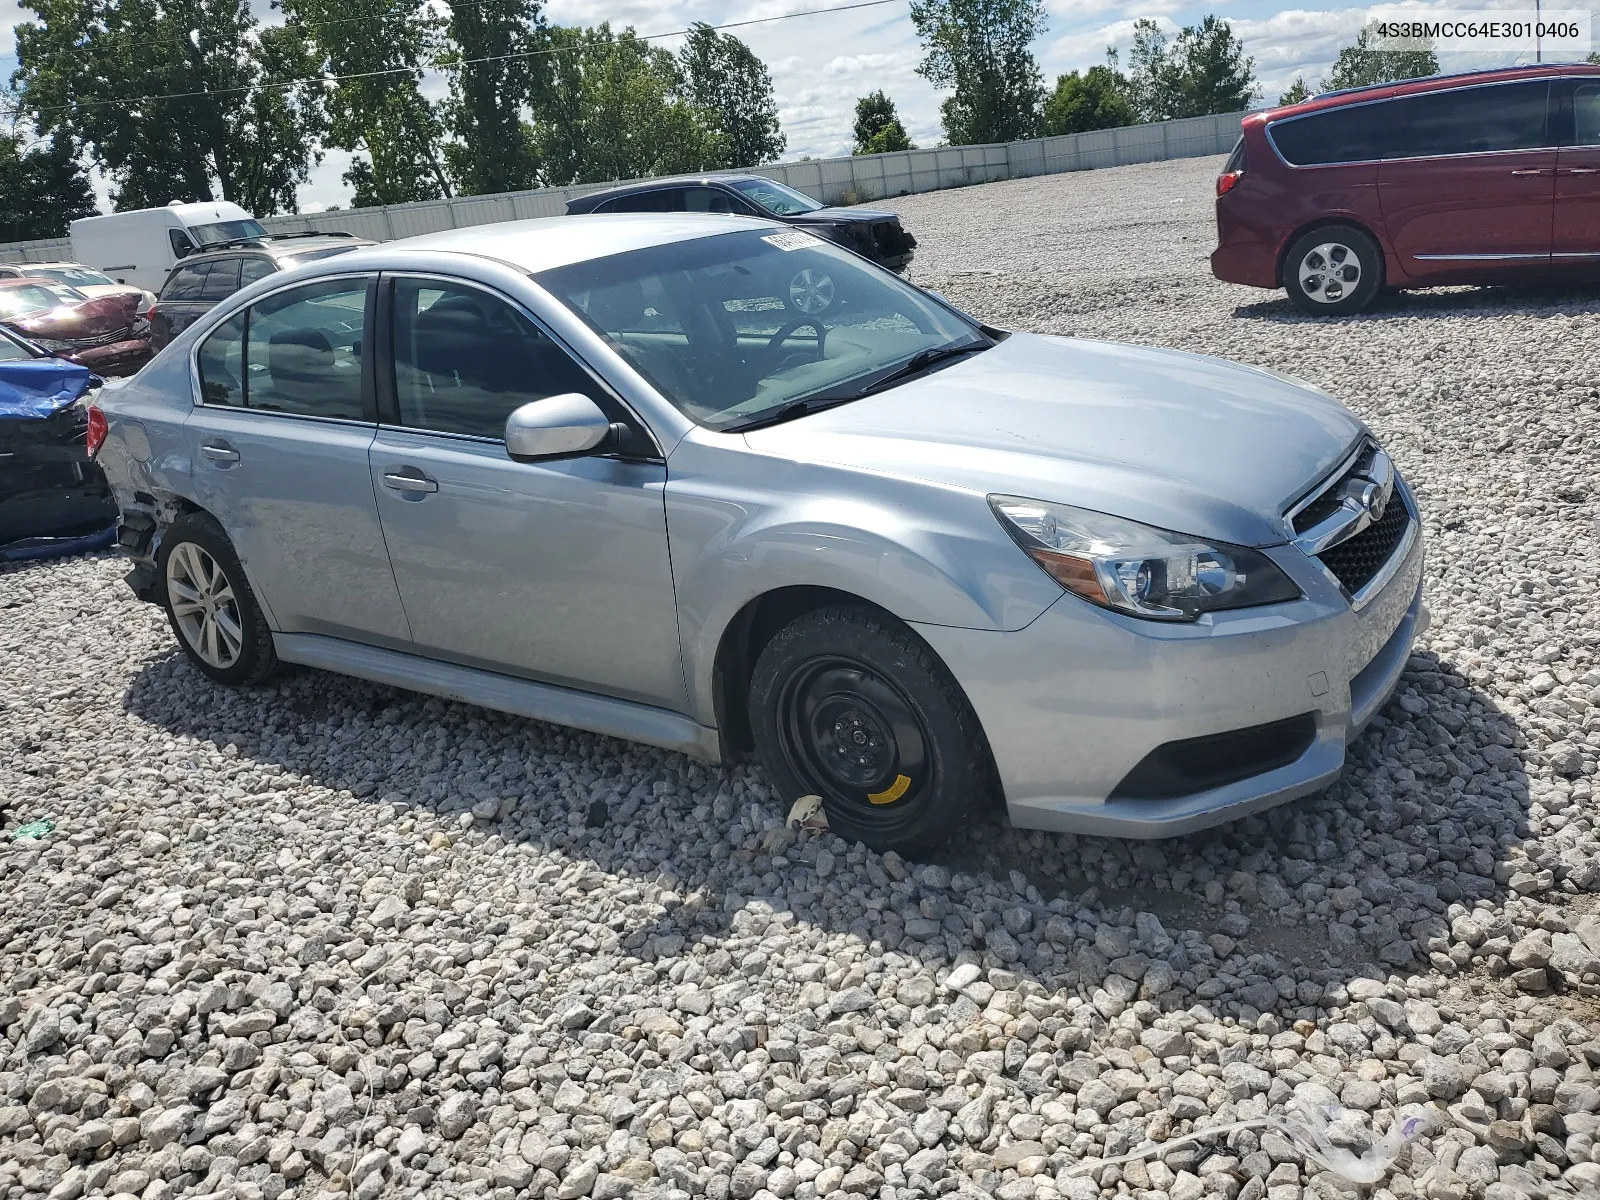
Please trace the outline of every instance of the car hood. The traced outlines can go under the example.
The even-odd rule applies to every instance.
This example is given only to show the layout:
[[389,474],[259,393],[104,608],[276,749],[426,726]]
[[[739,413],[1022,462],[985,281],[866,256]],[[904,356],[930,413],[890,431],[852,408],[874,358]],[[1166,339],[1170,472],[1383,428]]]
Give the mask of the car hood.
[[888,221],[899,222],[899,215],[889,211],[854,207],[842,207],[827,206],[801,215],[796,220],[803,221],[820,219],[840,223],[874,223]]
[[136,289],[128,293],[94,298],[81,303],[59,307],[16,319],[10,323],[25,337],[41,337],[49,339],[72,339],[108,333],[128,325],[137,299]]
[[1107,512],[1179,532],[1246,545],[1270,545],[1286,541],[1282,512],[1336,467],[1366,429],[1339,401],[1299,381],[1233,362],[1175,351],[1016,333],[993,348],[873,396],[744,436],[755,450],[990,494],[1014,494]]

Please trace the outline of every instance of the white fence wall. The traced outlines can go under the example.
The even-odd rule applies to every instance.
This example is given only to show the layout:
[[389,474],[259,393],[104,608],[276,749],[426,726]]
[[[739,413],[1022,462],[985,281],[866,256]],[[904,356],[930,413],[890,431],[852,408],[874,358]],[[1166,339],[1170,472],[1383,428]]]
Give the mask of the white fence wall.
[[[1241,113],[1230,113],[1026,141],[942,148],[770,165],[757,170],[827,204],[857,203],[1014,178],[1226,153],[1238,137]],[[269,231],[346,231],[378,242],[465,226],[561,215],[570,198],[615,184],[604,183],[316,213],[265,217],[261,222]],[[72,259],[69,238],[0,244],[0,261],[37,262]]]

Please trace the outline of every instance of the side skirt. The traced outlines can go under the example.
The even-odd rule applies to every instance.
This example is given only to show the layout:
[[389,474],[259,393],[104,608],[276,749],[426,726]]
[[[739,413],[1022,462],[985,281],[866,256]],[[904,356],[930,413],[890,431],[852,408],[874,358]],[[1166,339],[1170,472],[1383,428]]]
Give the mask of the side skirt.
[[321,635],[275,633],[273,642],[279,659],[543,721],[675,750],[707,763],[720,762],[719,731],[702,726],[683,715],[660,708],[498,674]]

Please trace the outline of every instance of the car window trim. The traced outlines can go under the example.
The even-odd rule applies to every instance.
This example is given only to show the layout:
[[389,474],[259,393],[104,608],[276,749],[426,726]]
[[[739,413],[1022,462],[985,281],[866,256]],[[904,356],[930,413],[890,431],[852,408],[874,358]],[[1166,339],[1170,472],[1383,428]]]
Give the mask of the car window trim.
[[[311,279],[297,279],[270,289],[252,298],[248,303],[216,315],[227,304],[226,300],[217,303],[207,316],[211,323],[196,337],[188,352],[193,407],[212,411],[259,414],[263,416],[373,428],[377,426],[376,404],[371,384],[373,377],[370,353],[363,353],[362,372],[362,419],[323,416],[253,408],[248,405],[248,338],[253,308],[262,300],[302,287],[309,287],[345,279],[363,279],[366,285],[363,342],[369,341],[369,322],[374,314],[375,294],[380,271],[367,270],[328,274]],[[240,406],[207,404],[204,400],[198,361],[201,346],[223,325],[242,310],[246,311],[241,386],[246,403]]]
[[574,362],[604,395],[612,400],[626,417],[634,437],[643,438],[649,447],[649,452],[624,455],[618,452],[591,456],[629,460],[665,461],[657,440],[648,425],[617,391],[578,353],[526,304],[496,288],[478,281],[439,272],[397,270],[381,272],[379,287],[383,290],[381,306],[378,310],[381,335],[383,369],[379,370],[375,362],[378,427],[382,429],[504,447],[504,439],[475,434],[418,428],[402,424],[399,415],[393,336],[395,313],[395,284],[400,280],[425,280],[473,290],[506,304],[526,319]]
[[[1298,171],[1399,162],[1437,161],[1498,155],[1536,153],[1560,148],[1552,136],[1555,94],[1553,84],[1568,78],[1561,75],[1468,84],[1454,87],[1431,89],[1339,105],[1268,122],[1264,129],[1267,142],[1284,167]],[[1343,110],[1394,103],[1414,98],[1489,88],[1532,84],[1543,83],[1547,86],[1545,128],[1546,145],[1506,150],[1486,151],[1390,158],[1382,157],[1298,165],[1289,162],[1277,145],[1274,131],[1281,126]]]

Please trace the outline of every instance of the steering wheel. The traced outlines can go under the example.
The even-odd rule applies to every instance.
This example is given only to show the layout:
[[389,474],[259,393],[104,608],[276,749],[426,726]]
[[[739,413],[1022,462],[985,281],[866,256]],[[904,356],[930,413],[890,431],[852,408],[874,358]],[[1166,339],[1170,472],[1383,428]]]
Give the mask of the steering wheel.
[[770,358],[775,360],[781,352],[784,343],[800,329],[809,327],[815,329],[817,336],[817,352],[819,361],[824,355],[827,328],[818,318],[804,316],[786,322],[769,340],[764,351]]

